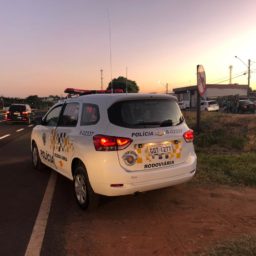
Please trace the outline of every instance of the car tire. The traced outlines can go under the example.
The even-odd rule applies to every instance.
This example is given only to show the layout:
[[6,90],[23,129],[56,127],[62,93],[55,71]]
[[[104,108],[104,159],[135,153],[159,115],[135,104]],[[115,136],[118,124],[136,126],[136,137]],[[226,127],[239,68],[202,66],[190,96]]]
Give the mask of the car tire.
[[86,170],[84,166],[82,165],[78,165],[75,169],[73,177],[73,184],[74,194],[77,202],[81,209],[86,210],[86,209],[91,210],[97,207],[99,203],[100,196],[95,193],[94,192],[90,184]]
[[41,170],[43,167],[43,165],[40,158],[38,148],[36,144],[34,142],[32,145],[32,163],[34,168],[38,170]]

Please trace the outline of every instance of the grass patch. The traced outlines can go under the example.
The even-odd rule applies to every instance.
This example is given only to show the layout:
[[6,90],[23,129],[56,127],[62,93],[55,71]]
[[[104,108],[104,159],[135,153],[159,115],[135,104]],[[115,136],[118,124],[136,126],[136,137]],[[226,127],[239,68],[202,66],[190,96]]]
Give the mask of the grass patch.
[[[237,186],[247,186],[256,187],[256,131],[255,115],[236,115],[220,113],[209,113],[203,112],[201,115],[201,121],[200,126],[201,130],[199,134],[196,134],[194,143],[198,159],[197,172],[195,176],[192,180],[195,184],[207,184]],[[252,235],[246,235],[235,240],[228,240],[220,243],[206,251],[191,255],[204,256],[256,256],[256,234]],[[185,117],[188,124],[191,128],[195,129],[196,125],[196,113],[192,112],[186,112]]]
[[212,146],[217,145],[225,149],[238,150],[242,150],[247,142],[247,139],[245,135],[244,137],[244,133],[239,133],[239,134],[231,132],[230,129],[217,129],[215,130],[210,130],[209,129],[207,133],[200,133],[200,134],[196,136],[195,142],[195,146],[197,150],[203,149],[204,150]]
[[210,154],[199,152],[197,154],[198,158],[198,162],[197,173],[194,180],[200,183],[216,183],[226,185],[235,185],[256,186],[256,153],[245,153],[232,155],[226,154]]
[[[197,173],[194,179],[196,182],[203,183],[213,183],[227,185],[235,185],[256,186],[256,131],[255,115],[242,115],[221,113],[217,112],[216,113],[202,111],[200,126],[201,130],[199,134],[196,133],[194,143],[198,159]],[[186,121],[191,128],[195,128],[196,124],[196,112],[187,112],[184,112],[184,114]]]
[[217,244],[217,246],[213,248],[206,252],[201,253],[196,255],[201,256],[255,256],[256,254],[256,236],[252,236],[246,235],[242,237],[242,238],[234,240],[226,241],[227,242]]

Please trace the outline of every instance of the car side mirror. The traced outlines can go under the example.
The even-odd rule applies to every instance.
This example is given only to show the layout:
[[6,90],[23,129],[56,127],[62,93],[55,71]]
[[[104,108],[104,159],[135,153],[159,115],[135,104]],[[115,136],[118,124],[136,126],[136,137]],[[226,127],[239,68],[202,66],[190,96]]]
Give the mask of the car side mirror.
[[44,118],[41,118],[40,121],[40,125],[46,125],[46,122]]

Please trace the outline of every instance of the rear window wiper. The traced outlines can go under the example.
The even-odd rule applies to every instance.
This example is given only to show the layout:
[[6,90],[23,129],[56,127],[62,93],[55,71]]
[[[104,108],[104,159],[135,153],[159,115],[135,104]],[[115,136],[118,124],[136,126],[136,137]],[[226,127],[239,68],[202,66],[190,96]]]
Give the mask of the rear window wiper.
[[160,127],[171,126],[173,126],[173,121],[171,119],[167,119],[167,120],[162,121],[160,125]]
[[159,126],[160,124],[160,122],[152,122],[154,121],[150,122],[141,121],[134,124],[135,126],[139,125],[137,126],[142,125],[143,127],[152,126]]
[[169,119],[162,121],[160,125],[161,127],[170,126],[176,126],[180,124],[184,121],[184,117],[180,117],[179,120],[178,120],[175,122],[172,121],[174,120]]
[[178,122],[174,124],[172,124],[176,126],[180,124],[184,121],[184,117],[182,117],[184,116],[180,117]]

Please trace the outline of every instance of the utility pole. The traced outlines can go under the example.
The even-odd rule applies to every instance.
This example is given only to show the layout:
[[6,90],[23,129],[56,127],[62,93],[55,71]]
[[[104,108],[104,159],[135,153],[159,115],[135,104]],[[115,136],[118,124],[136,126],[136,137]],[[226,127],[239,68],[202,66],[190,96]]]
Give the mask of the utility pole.
[[250,87],[250,83],[251,71],[250,67],[251,65],[251,61],[252,60],[248,59],[248,91]]
[[248,88],[247,95],[249,95],[250,82],[251,72],[251,67],[250,69],[251,64],[251,60],[249,58],[248,61],[248,65],[242,60],[237,56],[234,57],[238,59],[246,66],[247,66],[248,70],[247,74],[248,72]]
[[103,69],[100,70],[101,74],[101,90],[103,90]]
[[168,83],[166,83],[166,94],[168,94]]
[[233,67],[231,64],[229,67],[230,70],[229,75],[229,83],[231,86],[232,82],[232,71]]
[[247,64],[241,59],[237,56],[234,57],[236,58],[246,66],[248,70],[247,72],[248,74],[248,89],[250,87],[250,83],[251,73],[251,67],[250,69],[251,65],[251,61],[252,60],[248,59],[248,64]]

